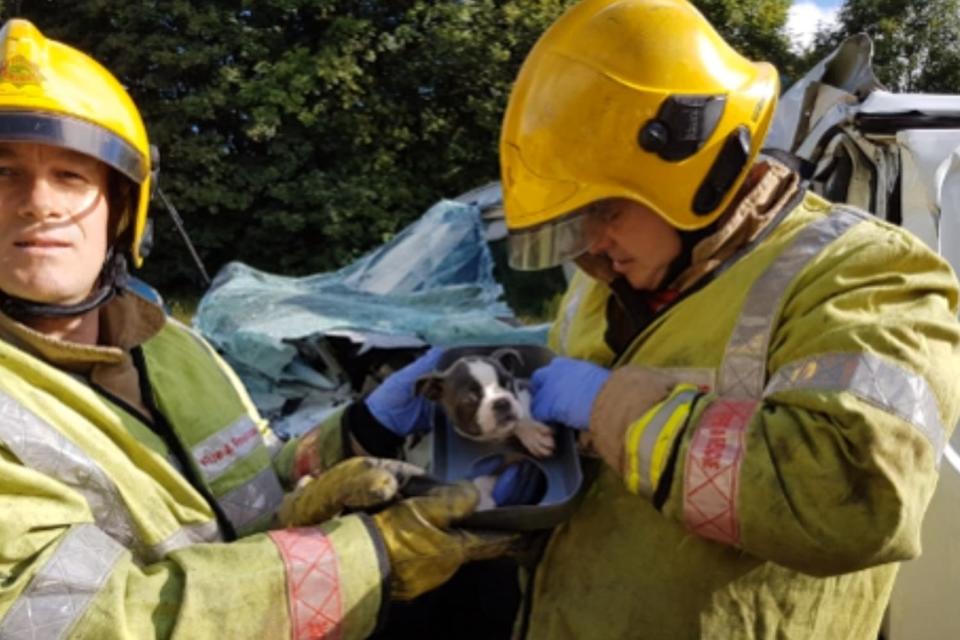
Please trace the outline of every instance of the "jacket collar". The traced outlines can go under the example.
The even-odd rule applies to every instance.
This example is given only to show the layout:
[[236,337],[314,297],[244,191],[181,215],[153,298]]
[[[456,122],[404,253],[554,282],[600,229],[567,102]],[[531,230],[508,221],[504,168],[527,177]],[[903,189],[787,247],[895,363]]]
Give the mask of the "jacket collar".
[[131,349],[142,344],[157,334],[165,324],[166,318],[162,310],[133,293],[126,293],[117,296],[101,308],[100,343],[96,345],[86,345],[52,338],[0,313],[0,339],[5,341],[59,368],[75,373],[87,373],[97,364],[114,364],[122,362]]

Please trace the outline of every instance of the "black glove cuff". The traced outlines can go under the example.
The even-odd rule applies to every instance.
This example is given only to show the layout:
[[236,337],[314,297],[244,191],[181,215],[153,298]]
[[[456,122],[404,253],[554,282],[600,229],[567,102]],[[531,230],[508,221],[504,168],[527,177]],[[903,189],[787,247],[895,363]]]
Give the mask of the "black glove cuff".
[[391,590],[392,568],[386,546],[381,532],[368,514],[358,513],[359,517],[365,526],[375,548],[381,577],[381,604],[375,626],[374,633],[383,630],[388,619],[391,601]]
[[349,443],[349,436],[352,436],[368,455],[377,457],[396,458],[400,452],[404,438],[393,433],[379,422],[372,414],[363,400],[357,400],[350,405],[345,412],[342,421],[345,443]]

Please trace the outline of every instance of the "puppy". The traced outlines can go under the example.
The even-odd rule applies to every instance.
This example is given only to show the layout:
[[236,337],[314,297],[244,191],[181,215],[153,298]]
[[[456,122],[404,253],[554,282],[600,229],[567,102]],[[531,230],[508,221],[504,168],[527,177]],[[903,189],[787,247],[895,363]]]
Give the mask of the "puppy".
[[498,442],[515,436],[531,455],[542,458],[552,456],[555,446],[552,428],[530,418],[530,396],[526,386],[513,375],[513,365],[522,364],[521,356],[513,349],[501,349],[488,356],[470,355],[459,358],[444,371],[421,377],[416,384],[416,392],[441,404],[457,433],[468,439],[486,442]]

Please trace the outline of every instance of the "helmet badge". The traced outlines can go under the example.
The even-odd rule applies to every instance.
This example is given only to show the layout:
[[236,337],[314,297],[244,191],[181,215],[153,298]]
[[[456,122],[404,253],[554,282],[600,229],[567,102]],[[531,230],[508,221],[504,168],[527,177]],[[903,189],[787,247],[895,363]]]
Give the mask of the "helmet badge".
[[17,54],[0,63],[0,82],[12,84],[17,87],[32,85],[38,85],[42,82],[43,78],[37,66],[21,55]]

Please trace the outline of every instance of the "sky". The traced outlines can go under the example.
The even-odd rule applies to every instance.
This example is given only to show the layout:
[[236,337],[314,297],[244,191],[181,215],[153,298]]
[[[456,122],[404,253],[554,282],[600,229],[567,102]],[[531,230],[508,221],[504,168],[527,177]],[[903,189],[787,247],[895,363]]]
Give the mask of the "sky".
[[795,51],[801,52],[811,44],[819,23],[834,23],[842,0],[795,0],[788,12],[787,31],[791,36],[792,45]]

